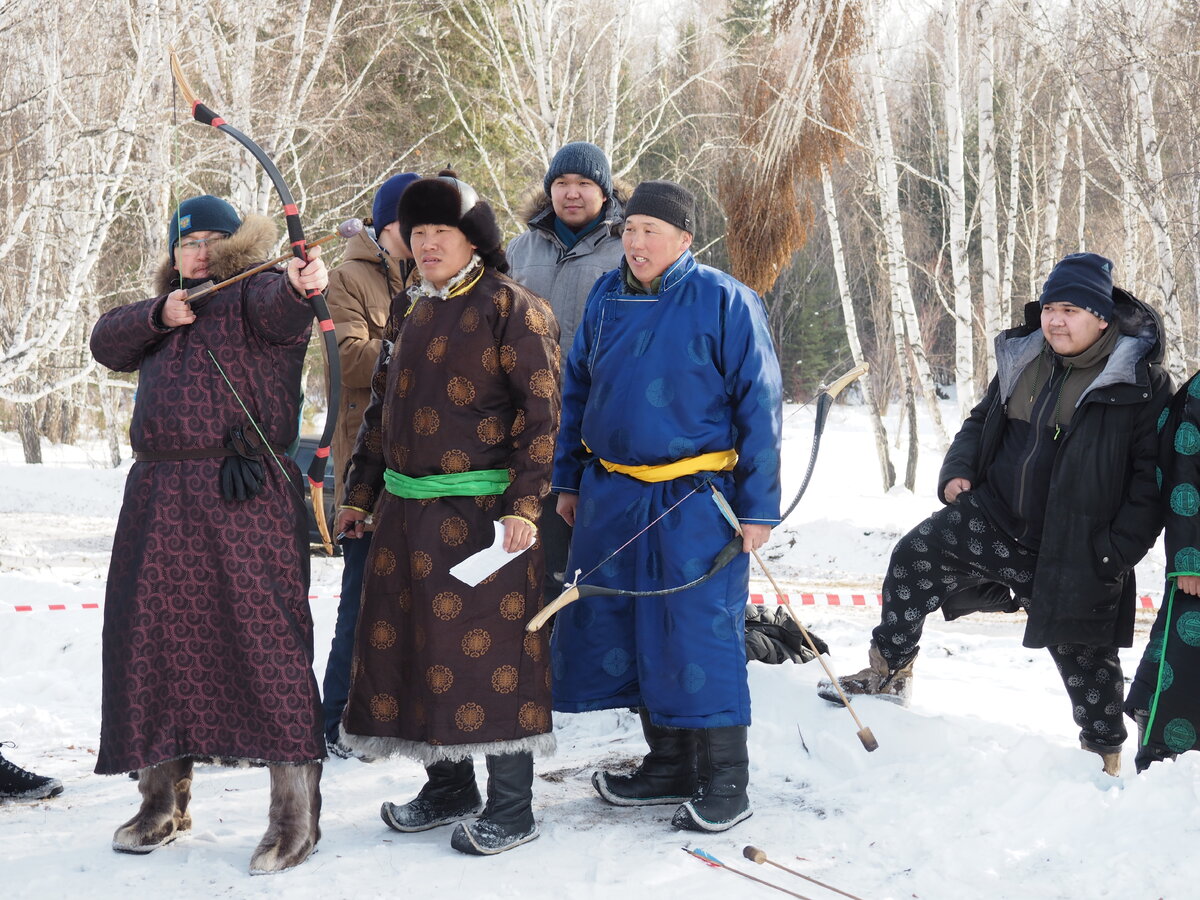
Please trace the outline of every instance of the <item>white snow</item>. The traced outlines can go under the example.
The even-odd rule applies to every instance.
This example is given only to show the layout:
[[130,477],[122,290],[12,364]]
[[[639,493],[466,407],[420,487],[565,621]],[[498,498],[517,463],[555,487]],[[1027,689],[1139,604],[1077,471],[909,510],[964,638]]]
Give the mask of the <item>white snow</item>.
[[[1186,863],[1199,837],[1200,753],[1133,775],[1133,739],[1126,744],[1122,778],[1105,777],[1096,756],[1079,750],[1068,703],[1048,653],[1021,648],[1021,616],[975,616],[950,624],[930,618],[916,670],[914,701],[908,709],[864,697],[854,708],[880,745],[867,754],[848,712],[815,698],[820,665],[749,666],[755,723],[750,731],[752,817],[728,833],[702,837],[670,828],[671,807],[625,810],[603,805],[588,783],[594,767],[635,760],[645,750],[635,716],[625,711],[555,716],[560,752],[536,765],[535,804],[542,838],[496,858],[464,857],[449,848],[449,827],[411,836],[389,831],[377,814],[382,800],[406,801],[421,787],[423,771],[412,761],[329,760],[323,778],[322,841],[311,860],[287,874],[252,878],[246,873],[250,854],[266,827],[267,771],[202,767],[195,774],[192,835],[143,858],[112,852],[112,831],[136,811],[139,797],[132,780],[92,775],[98,737],[101,621],[108,554],[127,467],[106,469],[102,449],[47,447],[44,466],[25,466],[15,437],[0,434],[0,734],[10,761],[64,781],[65,793],[47,802],[0,802],[0,891],[10,898],[169,896],[181,900],[227,897],[351,898],[391,896],[455,898],[767,898],[785,895],[695,860],[679,848],[700,847],[734,868],[807,897],[831,900],[840,896],[776,868],[742,859],[744,845],[761,847],[771,860],[863,898],[1015,898],[1178,898],[1198,896]],[[839,405],[831,414],[812,487],[785,527],[774,534],[766,556],[787,593],[815,592],[821,603],[799,607],[804,622],[830,643],[839,673],[859,670],[878,611],[874,600],[892,542],[938,506],[933,491],[941,452],[924,445],[917,493],[881,491],[869,425],[861,408]],[[314,557],[313,588],[320,678],[333,625],[341,561]],[[807,462],[812,412],[788,408],[785,493],[796,488]],[[1158,599],[1163,569],[1159,546],[1139,568],[1139,592]],[[1152,612],[1140,613],[1137,643],[1121,657],[1128,677],[1139,659]],[[866,607],[828,606],[824,594],[867,596]],[[756,572],[752,592],[772,593]]]

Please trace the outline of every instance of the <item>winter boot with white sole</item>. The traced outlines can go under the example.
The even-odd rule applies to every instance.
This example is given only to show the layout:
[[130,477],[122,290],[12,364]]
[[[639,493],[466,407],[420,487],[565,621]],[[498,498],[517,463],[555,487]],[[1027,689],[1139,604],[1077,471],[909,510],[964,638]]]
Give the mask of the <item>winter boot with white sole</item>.
[[285,871],[300,865],[312,854],[321,836],[319,821],[321,806],[320,782],[322,766],[317,762],[297,765],[269,765],[271,780],[271,795],[268,829],[252,856],[249,870],[251,875],[272,874]]
[[451,847],[461,852],[472,855],[492,855],[506,851],[537,838],[540,834],[532,812],[533,756],[527,752],[502,755],[488,755],[486,759],[488,772],[487,803],[480,817],[472,823],[458,823],[451,837]]
[[616,806],[677,805],[693,797],[696,789],[696,730],[668,728],[652,724],[647,708],[641,707],[639,711],[644,735],[650,750],[636,770],[628,775],[596,770],[592,776],[592,784],[603,800]]
[[[878,696],[882,699],[908,707],[911,697],[913,668],[916,652],[899,667],[892,668],[873,641],[869,648],[869,663],[868,667],[852,675],[838,677],[838,684],[847,696]],[[822,678],[817,685],[818,697],[840,706],[843,702],[832,682]]]
[[672,819],[672,825],[679,829],[704,832],[724,832],[752,815],[747,793],[749,764],[747,746],[748,729],[745,725],[697,730],[698,762],[698,783],[696,794],[677,809]]
[[185,758],[162,763],[141,769],[138,774],[138,788],[143,798],[139,812],[115,832],[111,846],[115,851],[136,854],[147,854],[173,841],[183,833],[190,830],[192,822],[188,809],[193,770],[193,760]]
[[483,805],[476,782],[472,758],[468,757],[460,761],[442,760],[426,767],[427,781],[415,798],[406,804],[382,803],[381,817],[388,826],[400,832],[418,832],[457,822],[462,819],[478,815]]
[[[0,753],[0,799],[31,800],[49,799],[63,793],[63,785],[59,779],[39,775],[24,769],[8,760]],[[4,746],[15,746],[10,742],[4,742]]]

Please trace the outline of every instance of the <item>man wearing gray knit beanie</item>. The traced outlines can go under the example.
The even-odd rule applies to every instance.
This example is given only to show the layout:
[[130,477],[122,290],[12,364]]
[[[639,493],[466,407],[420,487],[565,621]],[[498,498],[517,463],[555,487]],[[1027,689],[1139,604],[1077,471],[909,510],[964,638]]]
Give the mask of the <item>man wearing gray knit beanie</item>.
[[[560,346],[564,362],[571,346],[589,293],[596,280],[619,265],[623,256],[621,233],[627,191],[615,184],[608,158],[600,147],[585,140],[567,143],[555,153],[540,183],[523,198],[520,215],[527,228],[506,247],[511,276],[550,303],[560,327]],[[545,498],[539,536],[545,555],[545,594],[548,603],[562,593],[572,529],[556,513],[557,498],[552,492]]]
[[[673,181],[647,181],[638,186],[627,203],[622,266],[599,279],[591,292],[564,371],[562,421],[556,449],[552,489],[559,494],[558,511],[574,528],[569,573],[587,572],[586,582],[630,593],[602,604],[578,603],[559,610],[552,637],[554,710],[569,712],[637,707],[649,752],[635,773],[595,771],[591,782],[602,799],[615,806],[674,805],[673,827],[702,832],[724,832],[751,815],[747,742],[750,713],[743,626],[748,585],[748,551],[763,545],[779,520],[780,486],[781,377],[762,301],[754,292],[722,271],[698,263],[689,252],[696,227],[695,197]],[[665,598],[640,595],[689,582],[726,553],[731,560],[709,580]],[[725,495],[740,523],[739,537],[711,499],[710,485]],[[628,551],[613,550],[637,535]]]

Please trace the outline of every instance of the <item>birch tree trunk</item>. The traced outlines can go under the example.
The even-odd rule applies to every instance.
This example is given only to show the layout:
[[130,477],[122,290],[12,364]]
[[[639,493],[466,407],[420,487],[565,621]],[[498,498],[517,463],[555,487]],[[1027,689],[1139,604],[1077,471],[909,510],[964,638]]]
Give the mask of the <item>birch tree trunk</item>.
[[[935,438],[940,448],[948,447],[949,439],[941,417],[935,385],[925,352],[910,286],[900,206],[896,155],[891,133],[889,106],[883,74],[882,51],[875,26],[868,29],[870,43],[864,56],[871,99],[867,106],[871,114],[874,166],[878,185],[882,236],[885,248],[887,281],[892,304],[892,326],[899,373],[905,386],[914,376],[918,381],[935,427]],[[906,479],[906,488],[913,489],[914,485]]]
[[1043,275],[1047,274],[1060,257],[1058,244],[1059,216],[1065,167],[1068,152],[1071,129],[1071,108],[1065,105],[1057,114],[1051,134],[1052,145],[1046,182],[1046,191],[1043,201],[1041,244],[1039,249],[1037,271]]
[[[827,223],[829,229],[833,262],[845,324],[847,340],[850,347],[853,361],[857,365],[865,361],[847,274],[832,178],[828,165],[823,164],[820,169]],[[858,382],[870,416],[880,469],[882,488],[886,492],[895,484],[895,470],[888,447],[886,432],[869,374]]]
[[[1017,238],[1020,223],[1022,158],[1023,138],[1026,125],[1026,96],[1025,69],[1028,42],[1019,36],[1014,42],[1016,46],[1016,56],[1009,94],[1012,99],[1012,108],[1008,130],[1010,137],[1008,191],[1005,213],[1006,226],[1004,255],[999,295],[1000,328],[1007,327],[1013,320],[1015,311],[1012,297],[1016,260]],[[989,331],[986,336],[990,363],[994,363],[994,346],[991,340],[995,333]],[[1026,1],[1023,13],[1028,13],[1029,0]]]
[[1159,306],[1162,311],[1168,344],[1167,367],[1176,384],[1186,379],[1182,316],[1176,290],[1175,259],[1167,204],[1168,188],[1163,177],[1163,166],[1150,77],[1143,55],[1147,50],[1139,35],[1132,31],[1115,35],[1129,56],[1129,75],[1135,101],[1135,112],[1146,182],[1142,194],[1146,200],[1144,206],[1157,251]]
[[943,107],[947,146],[948,180],[945,190],[949,221],[949,239],[955,334],[955,375],[960,418],[964,419],[975,404],[974,339],[972,300],[970,289],[965,181],[964,172],[964,146],[959,54],[959,0],[944,0],[942,11],[943,57],[941,61],[943,76]]
[[1078,183],[1077,194],[1077,222],[1075,246],[1071,248],[1071,252],[1086,252],[1087,248],[1086,230],[1087,218],[1088,171],[1082,123],[1077,120],[1075,126]]
[[977,55],[978,77],[977,100],[978,130],[978,199],[980,223],[980,285],[983,311],[984,383],[990,382],[996,367],[992,337],[1008,324],[1001,312],[999,292],[999,228],[997,216],[997,185],[995,151],[994,102],[993,92],[994,22],[993,0],[977,0]]

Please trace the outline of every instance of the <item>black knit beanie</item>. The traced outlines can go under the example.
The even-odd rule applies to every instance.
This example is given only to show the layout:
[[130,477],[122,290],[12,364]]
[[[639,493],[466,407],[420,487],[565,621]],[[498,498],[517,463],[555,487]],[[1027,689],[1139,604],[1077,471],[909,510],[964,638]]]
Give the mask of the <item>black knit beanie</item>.
[[636,187],[626,206],[625,212],[626,218],[635,215],[645,215],[659,219],[691,234],[695,234],[695,196],[685,188],[675,183],[663,180],[644,181]]
[[1040,299],[1041,306],[1056,302],[1066,302],[1087,310],[1104,321],[1110,321],[1114,311],[1112,268],[1112,261],[1095,253],[1078,253],[1066,256],[1054,268],[1044,284]]
[[606,198],[611,197],[613,188],[610,164],[603,150],[595,144],[583,140],[566,144],[556,152],[545,175],[544,182],[545,193],[549,196],[551,192],[551,185],[555,179],[564,174],[575,174],[586,178],[596,183],[602,190]]
[[502,235],[493,211],[488,203],[480,198],[472,187],[459,179],[452,170],[444,170],[436,177],[419,179],[408,185],[400,196],[397,213],[400,233],[411,248],[411,231],[418,225],[438,224],[453,226],[462,231],[486,265],[503,273],[508,271],[508,262],[501,245]]

